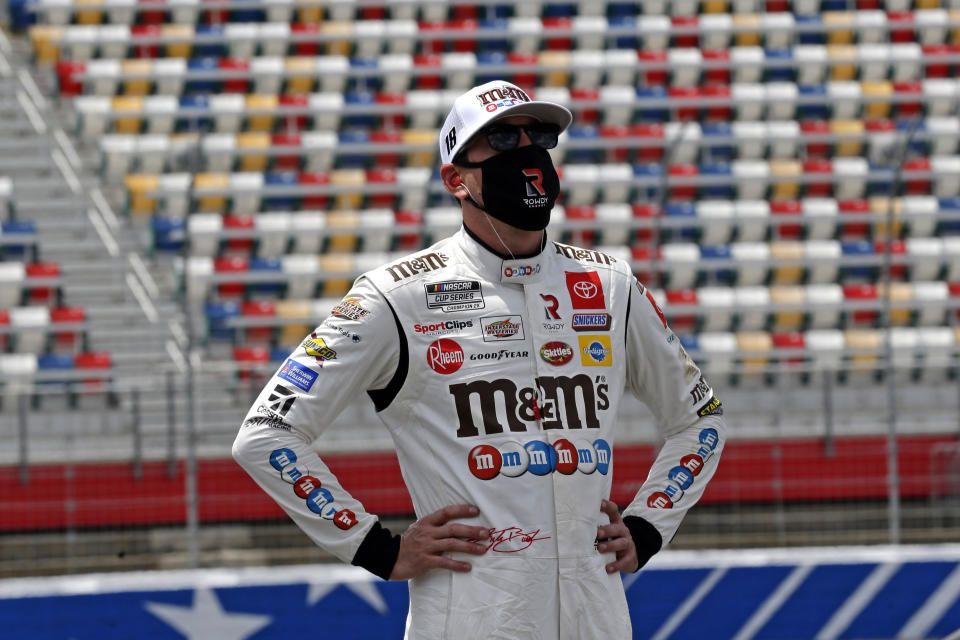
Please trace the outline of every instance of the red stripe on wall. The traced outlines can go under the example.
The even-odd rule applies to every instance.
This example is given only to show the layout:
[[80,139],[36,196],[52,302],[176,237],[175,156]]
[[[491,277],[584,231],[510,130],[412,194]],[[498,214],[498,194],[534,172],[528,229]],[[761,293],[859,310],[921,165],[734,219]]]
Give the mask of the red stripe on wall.
[[[165,462],[144,463],[139,479],[129,463],[93,463],[68,466],[45,465],[30,467],[28,482],[20,483],[19,467],[0,467],[0,531],[170,524],[185,522],[184,474],[180,464],[171,478]],[[823,501],[884,498],[887,494],[887,444],[884,437],[837,438],[830,456],[821,440],[729,441],[716,474],[703,497],[703,503],[750,503],[776,501]],[[277,519],[287,517],[232,459],[198,461],[199,514],[202,522],[212,522]],[[394,452],[329,455],[323,458],[345,487],[372,512],[385,515],[409,514],[413,511]],[[942,490],[936,472],[948,455],[951,460],[957,439],[947,436],[911,436],[898,439],[898,459],[901,497],[920,498]],[[614,449],[615,471],[612,498],[622,505],[630,501],[645,479],[656,452],[651,445],[627,445]]]

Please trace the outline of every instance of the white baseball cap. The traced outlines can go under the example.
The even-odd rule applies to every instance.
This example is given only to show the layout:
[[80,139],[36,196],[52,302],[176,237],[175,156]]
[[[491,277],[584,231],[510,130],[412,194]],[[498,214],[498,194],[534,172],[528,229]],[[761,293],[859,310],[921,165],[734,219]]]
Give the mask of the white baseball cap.
[[569,126],[573,118],[572,114],[566,107],[552,102],[532,100],[526,92],[513,84],[502,80],[496,80],[470,89],[456,99],[440,130],[439,141],[442,164],[450,163],[457,154],[468,145],[475,134],[482,128],[492,122],[509,116],[528,115],[542,122],[553,123],[559,126],[561,132]]

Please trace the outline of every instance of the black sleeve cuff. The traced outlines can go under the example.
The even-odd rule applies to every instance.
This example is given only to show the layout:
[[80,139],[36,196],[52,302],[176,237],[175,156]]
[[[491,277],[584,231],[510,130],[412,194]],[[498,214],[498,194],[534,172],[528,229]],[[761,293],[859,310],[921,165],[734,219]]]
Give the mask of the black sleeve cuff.
[[400,546],[400,535],[392,535],[389,529],[383,527],[379,522],[375,522],[357,550],[351,564],[362,567],[385,580],[388,580],[399,554]]
[[644,519],[638,516],[626,516],[622,520],[629,530],[635,545],[638,559],[638,570],[644,566],[649,560],[654,555],[661,549],[662,543],[662,537],[658,530],[651,524]]

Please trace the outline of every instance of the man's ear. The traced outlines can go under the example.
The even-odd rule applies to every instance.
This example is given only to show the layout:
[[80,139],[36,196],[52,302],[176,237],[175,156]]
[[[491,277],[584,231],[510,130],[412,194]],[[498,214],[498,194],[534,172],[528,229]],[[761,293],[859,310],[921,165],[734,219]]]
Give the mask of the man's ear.
[[445,188],[453,196],[461,200],[467,197],[468,193],[463,184],[462,178],[453,165],[448,163],[441,166],[441,178]]

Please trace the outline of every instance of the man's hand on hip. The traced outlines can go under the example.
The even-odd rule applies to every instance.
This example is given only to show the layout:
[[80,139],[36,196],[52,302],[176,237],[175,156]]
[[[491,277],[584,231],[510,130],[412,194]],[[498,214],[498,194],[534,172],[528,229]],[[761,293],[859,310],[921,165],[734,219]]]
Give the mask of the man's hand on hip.
[[490,530],[486,528],[449,522],[454,519],[473,517],[479,514],[479,510],[476,506],[464,504],[447,506],[416,521],[402,534],[399,555],[390,576],[390,580],[406,580],[417,576],[431,569],[442,568],[458,572],[468,572],[471,568],[471,563],[454,560],[444,555],[447,552],[460,552],[481,555],[486,551],[485,545],[470,542],[466,539],[481,540],[489,538]]
[[610,524],[598,527],[597,537],[598,541],[597,548],[599,552],[616,552],[616,560],[606,565],[606,571],[611,574],[619,571],[629,573],[637,571],[639,563],[635,545],[629,529],[624,523],[616,504],[609,500],[603,500],[601,504],[601,510],[609,516]]

